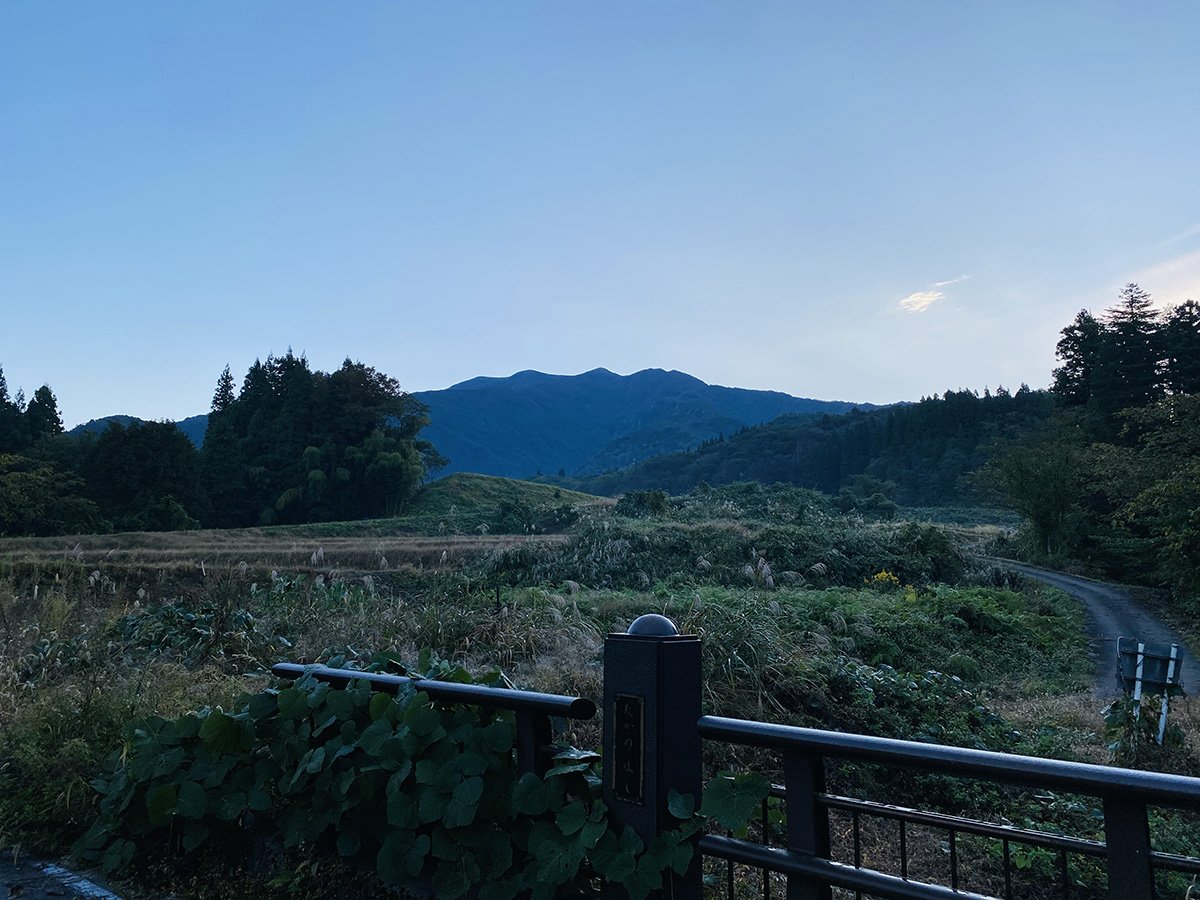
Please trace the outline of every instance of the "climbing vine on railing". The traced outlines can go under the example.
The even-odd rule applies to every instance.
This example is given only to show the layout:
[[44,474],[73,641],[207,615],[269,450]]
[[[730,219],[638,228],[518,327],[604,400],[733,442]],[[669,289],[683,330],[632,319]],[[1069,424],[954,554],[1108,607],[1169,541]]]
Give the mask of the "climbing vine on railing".
[[[741,826],[770,788],[759,774],[715,779],[697,812],[693,798],[672,793],[669,806],[680,826],[657,836],[648,847],[628,828],[618,832],[601,799],[596,753],[564,749],[546,776],[516,774],[513,713],[432,702],[426,693],[405,686],[396,696],[373,692],[365,681],[338,690],[306,674],[289,686],[244,696],[232,713],[211,708],[170,720],[153,717],[133,722],[107,776],[93,783],[102,795],[99,818],[75,845],[76,854],[113,872],[138,857],[179,847],[190,853],[208,842],[244,843],[248,830],[277,835],[287,849],[331,845],[341,856],[374,869],[383,881],[393,884],[428,878],[437,897],[452,900],[477,887],[479,900],[508,900],[528,890],[535,900],[549,900],[562,889],[587,888],[595,877],[623,884],[635,900],[661,887],[669,869],[682,874],[691,862],[695,836],[709,816],[728,829]],[[468,673],[422,654],[423,676],[470,682]]]

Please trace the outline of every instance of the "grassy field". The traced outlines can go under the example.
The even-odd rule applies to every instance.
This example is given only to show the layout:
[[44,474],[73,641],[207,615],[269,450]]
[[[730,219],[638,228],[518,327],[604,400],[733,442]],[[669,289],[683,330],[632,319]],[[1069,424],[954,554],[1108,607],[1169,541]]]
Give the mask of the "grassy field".
[[[662,612],[704,639],[705,709],[711,713],[1067,758],[1106,759],[1103,717],[1086,692],[1090,670],[1081,608],[1064,595],[973,561],[961,549],[976,533],[960,526],[957,538],[934,526],[846,519],[811,492],[745,485],[615,507],[592,497],[474,476],[452,476],[429,487],[409,517],[400,520],[287,528],[0,541],[0,841],[61,854],[96,814],[89,784],[133,718],[234,703],[239,693],[271,684],[264,672],[276,661],[366,660],[383,650],[413,661],[424,648],[477,672],[498,668],[510,684],[540,690],[600,697],[602,638],[646,612]],[[905,776],[888,784],[956,812],[995,816],[1000,798]],[[1200,771],[1195,709],[1181,706],[1186,744],[1147,763],[1180,771]],[[517,510],[571,521],[562,533],[496,534]],[[756,753],[709,747],[709,769],[771,765]],[[869,794],[885,776],[835,773],[839,788]],[[581,723],[564,736],[577,747],[599,744],[598,723]],[[1094,829],[1093,819],[1060,815],[1062,823]]]

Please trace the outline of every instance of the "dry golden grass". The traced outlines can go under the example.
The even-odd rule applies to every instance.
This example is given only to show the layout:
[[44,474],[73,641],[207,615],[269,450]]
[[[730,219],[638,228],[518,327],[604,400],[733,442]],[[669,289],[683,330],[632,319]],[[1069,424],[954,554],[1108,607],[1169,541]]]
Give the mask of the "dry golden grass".
[[[1029,697],[998,702],[995,710],[1013,723],[1018,729],[1029,734],[1044,733],[1049,755],[1099,764],[1112,764],[1112,754],[1108,749],[1103,711],[1108,701],[1096,699],[1090,692],[1069,695]],[[1182,774],[1195,775],[1200,767],[1200,698],[1186,695],[1171,700],[1167,721],[1183,730],[1184,742],[1182,748],[1169,749],[1162,762],[1172,761]]]
[[1111,764],[1111,758],[1104,735],[1105,723],[1102,711],[1107,701],[1098,700],[1090,691],[1072,694],[1032,696],[998,701],[995,707],[997,712],[1014,724],[1016,728],[1026,734],[1036,734],[1040,730],[1049,729],[1053,732],[1048,737],[1058,756],[1099,764]]
[[[0,540],[0,560],[12,563],[75,561],[88,565],[119,564],[160,567],[181,566],[199,569],[230,567],[244,563],[253,568],[274,568],[301,571],[312,569],[346,569],[358,572],[384,571],[406,565],[430,569],[518,546],[532,540],[554,544],[568,540],[566,535],[548,535],[531,538],[521,535],[304,537],[289,531],[269,529],[243,529],[182,532],[135,532],[118,534],[44,538],[12,538]],[[312,556],[320,550],[319,564]]]

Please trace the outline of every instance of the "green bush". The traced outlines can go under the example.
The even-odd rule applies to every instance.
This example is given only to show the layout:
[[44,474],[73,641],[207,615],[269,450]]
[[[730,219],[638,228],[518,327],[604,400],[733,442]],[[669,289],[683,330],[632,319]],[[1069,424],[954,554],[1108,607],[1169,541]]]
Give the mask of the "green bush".
[[130,710],[129,698],[121,692],[102,695],[93,689],[87,697],[69,689],[43,692],[33,703],[22,709],[0,732],[0,824],[0,834],[7,840],[39,851],[54,850],[69,843],[85,830],[95,815],[96,798],[88,782],[99,771],[112,746],[118,742]]
[[[535,900],[549,900],[563,890],[587,888],[595,874],[622,885],[637,900],[660,888],[665,871],[685,872],[694,853],[690,839],[700,829],[694,798],[671,797],[682,827],[662,834],[647,848],[629,827],[619,833],[608,819],[595,771],[596,754],[568,749],[559,753],[546,776],[516,773],[513,713],[466,706],[442,706],[409,685],[393,696],[373,692],[365,680],[339,691],[307,674],[287,687],[244,696],[233,713],[211,708],[171,720],[153,716],[131,723],[110,774],[94,782],[101,795],[99,819],[74,845],[77,855],[113,872],[138,857],[160,856],[175,846],[189,853],[207,845],[228,852],[254,834],[276,835],[285,848],[311,848],[365,865],[390,885],[428,877],[436,897],[453,900],[476,888],[479,900],[507,900],[528,893]],[[744,776],[732,787],[721,777],[699,813],[738,828],[770,788],[763,776]],[[424,658],[425,675],[471,682],[464,670]]]

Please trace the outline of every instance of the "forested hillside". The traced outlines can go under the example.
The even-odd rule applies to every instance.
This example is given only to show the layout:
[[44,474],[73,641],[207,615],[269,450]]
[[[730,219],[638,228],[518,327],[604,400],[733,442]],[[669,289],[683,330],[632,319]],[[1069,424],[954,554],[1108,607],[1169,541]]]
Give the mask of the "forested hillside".
[[467,471],[524,479],[537,473],[587,475],[627,466],[660,454],[683,450],[748,425],[769,421],[784,413],[825,412],[842,414],[855,406],[849,402],[812,400],[772,391],[758,391],[710,385],[686,373],[651,368],[624,377],[602,368],[567,377],[525,370],[507,378],[478,377],[440,391],[421,392],[415,396],[429,407],[432,422],[425,435],[451,460],[446,472]]
[[1022,387],[1013,394],[1001,387],[995,392],[950,391],[916,403],[867,412],[855,410],[845,415],[789,415],[703,444],[695,450],[656,457],[629,468],[589,478],[547,479],[593,493],[614,494],[637,489],[660,489],[683,494],[702,482],[717,485],[740,481],[783,482],[844,496],[849,503],[886,509],[890,503],[921,506],[960,503],[972,487],[963,483],[963,476],[984,465],[995,442],[1015,438],[1040,425],[1050,413],[1055,401],[1050,393]]

